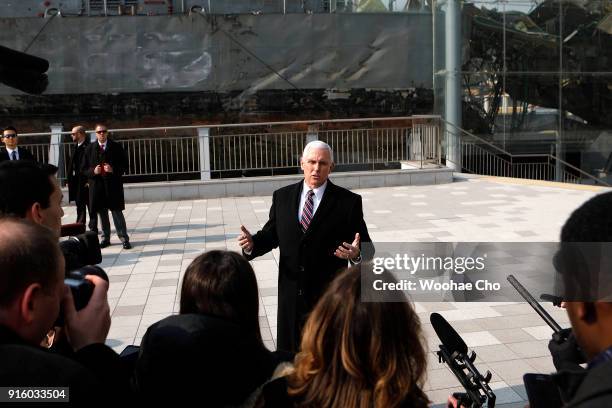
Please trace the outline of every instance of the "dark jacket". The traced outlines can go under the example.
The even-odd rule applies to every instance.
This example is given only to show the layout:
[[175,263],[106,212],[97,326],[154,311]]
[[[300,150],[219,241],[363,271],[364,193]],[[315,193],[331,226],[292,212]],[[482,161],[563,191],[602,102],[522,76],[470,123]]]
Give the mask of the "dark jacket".
[[[127,157],[123,149],[120,145],[109,138],[107,140],[105,152],[101,151],[98,142],[90,144],[85,151],[81,167],[82,174],[88,178],[89,188],[90,209],[93,212],[106,209],[115,210],[124,210],[125,207],[122,176],[127,169],[128,164]],[[113,169],[113,173],[100,174],[98,175],[94,174],[95,167],[104,163],[110,164]]]
[[195,400],[207,407],[219,407],[239,405],[268,380],[279,363],[293,357],[271,352],[251,333],[247,333],[238,326],[228,321],[211,316],[196,314],[182,314],[168,317],[150,326],[142,340],[133,381],[134,387],[141,401],[161,403],[160,401],[171,402],[174,407],[180,402],[193,404]]
[[122,377],[117,370],[120,366],[119,357],[113,350],[102,344],[96,344],[85,347],[77,352],[70,358],[28,344],[12,331],[4,326],[0,326],[0,386],[69,387],[70,402],[77,403],[97,403],[101,401],[111,401],[124,400],[127,394],[128,387],[127,376]]
[[552,376],[554,381],[562,392],[563,399],[569,402],[563,407],[570,408],[578,407],[583,408],[607,408],[612,407],[612,361],[607,361],[587,370],[564,370]]
[[[18,145],[17,150],[18,150],[19,160],[23,160],[36,161],[34,157],[26,148],[20,147]],[[5,161],[10,159],[7,149],[5,147],[1,147],[3,148],[0,148],[0,162]]]
[[83,175],[81,170],[83,158],[86,150],[90,143],[86,138],[80,146],[77,145],[73,148],[68,169],[68,175],[69,201],[76,201],[89,200],[87,185],[88,180],[87,176]]
[[[288,386],[286,377],[282,377],[270,382],[264,386],[261,396],[256,405],[257,408],[288,408],[299,407],[300,398],[287,395],[287,386]],[[401,403],[401,408],[428,408],[428,401],[422,398],[409,396]],[[345,407],[348,408],[355,408],[353,407]]]
[[361,196],[335,185],[329,179],[323,197],[306,233],[302,232],[298,219],[298,211],[303,181],[280,189],[274,192],[268,221],[262,229],[253,236],[254,246],[252,254],[246,257],[250,260],[266,253],[276,247],[280,247],[278,303],[278,350],[297,351],[301,329],[308,315],[328,285],[340,270],[347,266],[347,260],[334,256],[334,250],[344,242],[352,243],[356,232],[360,233],[363,255],[368,245],[372,253],[371,240],[363,216]]

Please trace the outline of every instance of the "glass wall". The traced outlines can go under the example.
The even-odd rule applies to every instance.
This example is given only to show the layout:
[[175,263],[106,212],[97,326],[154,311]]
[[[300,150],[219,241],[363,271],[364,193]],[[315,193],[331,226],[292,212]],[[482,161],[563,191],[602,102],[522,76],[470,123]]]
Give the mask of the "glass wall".
[[[612,163],[612,0],[567,1],[507,0],[503,1],[467,1],[462,3],[462,65],[461,69],[462,103],[462,128],[513,154],[551,154],[597,177],[606,177],[606,167]],[[443,102],[444,83],[446,79],[443,35],[436,35],[434,67],[438,103]],[[435,32],[445,32],[445,2],[439,2],[435,8]],[[443,114],[444,106],[439,103],[436,110]]]

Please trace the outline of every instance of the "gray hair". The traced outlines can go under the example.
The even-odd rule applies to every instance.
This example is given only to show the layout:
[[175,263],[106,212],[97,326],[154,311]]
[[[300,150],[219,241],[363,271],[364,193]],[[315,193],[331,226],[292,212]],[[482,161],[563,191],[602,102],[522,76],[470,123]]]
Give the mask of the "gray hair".
[[334,159],[333,152],[330,146],[326,143],[322,141],[318,140],[314,140],[314,141],[309,142],[305,147],[303,151],[302,158],[304,158],[311,150],[316,149],[323,149],[328,151],[331,159],[331,163],[334,163]]

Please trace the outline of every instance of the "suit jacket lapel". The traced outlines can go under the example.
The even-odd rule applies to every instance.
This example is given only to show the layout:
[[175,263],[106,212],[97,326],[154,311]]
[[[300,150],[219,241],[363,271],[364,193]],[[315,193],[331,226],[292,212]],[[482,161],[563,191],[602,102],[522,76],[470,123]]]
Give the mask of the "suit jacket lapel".
[[326,188],[322,199],[307,230],[304,234],[304,238],[305,237],[309,236],[316,227],[322,222],[333,207],[334,202],[335,202],[334,198],[336,190],[336,186],[328,179]]

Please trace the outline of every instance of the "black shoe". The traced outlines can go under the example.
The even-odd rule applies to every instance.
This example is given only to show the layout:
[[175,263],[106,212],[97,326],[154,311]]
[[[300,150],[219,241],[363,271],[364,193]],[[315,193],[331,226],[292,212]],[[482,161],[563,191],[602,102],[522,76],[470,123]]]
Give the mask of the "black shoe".
[[125,241],[127,242],[123,242],[123,249],[126,249],[127,250],[132,248],[132,246],[129,241]]
[[105,248],[111,245],[110,240],[102,240],[100,243],[100,248]]

